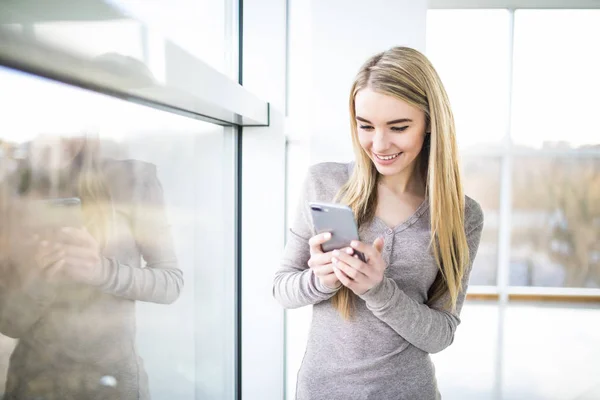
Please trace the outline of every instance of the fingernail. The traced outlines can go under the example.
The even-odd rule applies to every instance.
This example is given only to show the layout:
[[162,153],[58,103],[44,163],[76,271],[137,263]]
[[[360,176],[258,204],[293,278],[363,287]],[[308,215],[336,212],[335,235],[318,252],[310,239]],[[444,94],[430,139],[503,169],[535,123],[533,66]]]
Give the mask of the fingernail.
[[337,258],[333,257],[332,258],[332,261],[335,265],[338,261]]
[[340,253],[339,250],[334,250],[333,253],[334,254],[332,255],[339,256]]
[[331,238],[331,234],[332,233],[328,232],[324,234],[324,239],[329,239]]
[[353,254],[353,249],[349,248],[347,248],[346,251],[346,253],[350,255]]
[[352,241],[351,244],[352,247],[356,247],[358,244],[358,242],[356,241]]

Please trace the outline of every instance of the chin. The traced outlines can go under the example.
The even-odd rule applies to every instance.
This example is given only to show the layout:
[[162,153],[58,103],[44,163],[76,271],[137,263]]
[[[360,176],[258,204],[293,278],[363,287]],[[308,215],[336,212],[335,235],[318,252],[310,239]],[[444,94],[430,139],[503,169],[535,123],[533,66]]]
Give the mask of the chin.
[[393,176],[397,175],[401,173],[405,170],[404,166],[399,167],[395,166],[381,166],[374,163],[377,170],[380,175],[385,176]]

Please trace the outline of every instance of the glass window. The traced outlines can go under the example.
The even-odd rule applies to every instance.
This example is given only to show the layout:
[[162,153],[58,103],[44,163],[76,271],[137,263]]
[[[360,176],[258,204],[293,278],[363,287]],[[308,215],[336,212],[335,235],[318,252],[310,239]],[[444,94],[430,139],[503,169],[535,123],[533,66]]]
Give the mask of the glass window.
[[233,73],[230,56],[235,50],[232,45],[232,36],[234,32],[231,28],[233,21],[233,0],[186,0],[154,1],[150,2],[142,0],[110,0],[116,5],[127,11],[136,18],[142,21],[161,34],[219,71],[230,76]]
[[229,129],[94,93],[2,68],[0,72],[0,106],[3,110],[0,163],[0,296],[0,392],[20,398],[146,398],[164,399],[233,399],[235,384],[235,299],[234,220],[234,136]]
[[479,202],[484,212],[485,221],[480,244],[470,277],[470,285],[482,285],[491,286],[497,284],[498,244],[499,220],[500,176],[501,158],[487,157],[463,156],[462,161],[462,171],[464,183],[465,194]]
[[513,97],[512,124],[512,140],[520,146],[532,148],[579,148],[591,145],[600,146],[600,128],[597,122],[597,112],[600,105],[597,95],[600,90],[600,48],[598,41],[600,34],[600,10],[518,10],[515,14]]
[[[194,57],[206,63],[218,71],[237,80],[237,24],[235,8],[235,2],[231,0],[204,0],[199,2],[190,0],[163,1],[111,0],[107,4],[95,7],[74,7],[68,12],[56,9],[55,5],[41,3],[33,10],[27,5],[15,6],[17,10],[28,18],[22,25],[15,24],[2,26],[17,31],[24,31],[37,40],[99,62],[111,62],[114,55],[125,56],[145,65],[152,73],[157,81],[164,83],[166,63],[175,61],[166,59],[166,41],[173,43]],[[124,15],[116,13],[115,9],[120,10]]]
[[98,21],[60,21],[38,22],[33,25],[34,32],[37,39],[91,58],[107,54],[116,53],[143,61],[144,53],[142,38],[142,27],[139,22],[131,20],[100,20]]
[[598,334],[600,327],[600,306],[590,303],[584,304],[562,303],[523,303],[513,302],[504,312],[505,318],[503,334],[502,369],[502,399],[598,399],[600,394],[598,375],[600,368],[600,346],[598,346]]
[[600,158],[590,157],[518,157],[514,159],[513,176],[513,203],[510,278],[510,284],[520,286],[548,286],[590,288],[600,288]]
[[440,76],[449,96],[456,121],[457,137],[461,148],[472,147],[487,147],[499,144],[507,134],[508,108],[509,57],[509,15],[507,10],[429,10],[427,14],[427,35],[426,40],[427,54]]
[[11,24],[5,23],[7,24],[1,24],[0,26],[2,29],[6,29],[10,31],[21,33],[23,29],[23,26],[20,24]]

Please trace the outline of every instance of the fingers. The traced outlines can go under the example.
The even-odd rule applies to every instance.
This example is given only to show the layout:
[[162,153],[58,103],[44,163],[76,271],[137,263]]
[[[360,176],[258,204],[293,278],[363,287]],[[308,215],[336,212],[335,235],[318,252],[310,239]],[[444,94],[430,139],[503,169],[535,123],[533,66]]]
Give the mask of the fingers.
[[[358,271],[363,271],[366,269],[367,265],[360,260],[357,256],[353,256],[351,251],[337,251],[337,250],[333,252],[334,258],[345,263]],[[353,249],[348,249],[351,250]]]
[[327,264],[323,265],[312,268],[313,271],[315,275],[319,277],[323,277],[329,274],[333,274],[333,266],[332,262]]
[[328,252],[326,253],[317,253],[312,255],[308,262],[308,266],[312,268],[319,267],[324,265],[330,263],[333,256],[332,252]]
[[337,289],[342,285],[341,283],[336,276],[334,272],[331,272],[331,273],[325,276],[320,278],[322,283],[327,287],[330,289]]
[[[335,251],[324,253],[319,253],[312,255],[308,262],[308,266],[314,269],[314,268],[322,266],[331,263]],[[354,254],[354,250],[348,247],[341,250],[350,254]]]
[[52,244],[45,240],[41,240],[43,241],[39,242],[35,251],[34,259],[37,267],[43,269],[61,259],[65,255],[61,248],[59,244]]
[[66,259],[62,258],[61,259],[49,265],[44,269],[43,273],[46,278],[47,279],[51,281],[55,279],[63,269],[63,268],[65,264],[65,260]]
[[57,261],[61,258],[67,258],[72,260],[77,263],[96,263],[100,260],[100,256],[93,246],[82,247],[81,245],[73,245],[69,244],[65,245],[58,244],[51,244],[47,241],[40,242],[36,256],[36,261],[41,268],[46,268]]
[[348,277],[354,281],[363,281],[368,277],[364,273],[352,267],[345,262],[341,261],[342,260],[337,260],[337,262],[334,262],[334,272],[336,268],[342,271]]
[[37,260],[38,266],[42,269],[46,269],[51,266],[65,257],[65,253],[63,250],[59,249],[40,257]]
[[[356,250],[361,252],[366,256],[367,260],[377,257],[381,255],[381,250],[373,245],[366,244],[362,242],[358,241],[351,241],[351,247]],[[375,242],[379,243],[377,238]],[[384,246],[381,244],[381,248]]]
[[384,245],[384,241],[383,238],[379,237],[373,242],[373,247],[381,254],[383,250]]
[[36,252],[36,256],[38,259],[42,259],[55,252],[61,249],[59,244],[52,244],[46,240],[42,240],[44,241],[39,242]]
[[312,237],[309,241],[310,250],[311,254],[314,254],[323,253],[323,251],[321,247],[321,245],[331,239],[331,233],[327,232],[320,234]]
[[347,287],[352,290],[355,284],[355,282],[351,279],[340,269],[336,266],[334,266],[333,271],[334,269],[334,273],[337,278],[341,283],[343,285]]

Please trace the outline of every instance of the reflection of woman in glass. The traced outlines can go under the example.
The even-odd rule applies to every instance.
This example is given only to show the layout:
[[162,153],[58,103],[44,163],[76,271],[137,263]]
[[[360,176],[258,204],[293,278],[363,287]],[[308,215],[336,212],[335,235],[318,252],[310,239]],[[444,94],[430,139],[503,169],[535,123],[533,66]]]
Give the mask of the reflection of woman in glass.
[[[428,354],[441,351],[452,343],[466,291],[470,271],[479,244],[483,223],[482,210],[477,202],[463,195],[460,176],[454,124],[449,102],[440,79],[430,63],[420,52],[407,48],[393,48],[369,59],[359,71],[351,91],[350,102],[352,137],[356,161],[348,164],[324,163],[312,167],[305,184],[304,193],[286,248],[282,267],[275,276],[274,295],[286,308],[313,305],[313,317],[307,349],[298,377],[297,400],[330,399],[439,399],[433,365]],[[351,206],[359,226],[360,239],[347,248],[323,254],[321,244],[332,238],[325,233],[316,236],[312,226],[308,201],[332,202],[336,199]],[[353,256],[356,250],[366,255],[367,263]]]
[[[167,304],[177,300],[183,285],[182,272],[178,269],[164,207],[162,190],[153,165],[137,161],[100,160],[97,141],[85,137],[40,139],[31,143],[25,159],[9,185],[3,184],[4,217],[9,219],[1,227],[3,276],[0,288],[0,333],[20,340],[11,356],[4,399],[149,399],[148,384],[142,361],[136,351],[135,300]],[[37,213],[34,222],[29,219],[42,200],[73,197],[81,199],[80,225],[77,221],[77,207],[61,209],[60,220],[52,219],[52,207]],[[142,256],[147,266],[142,267]]]

